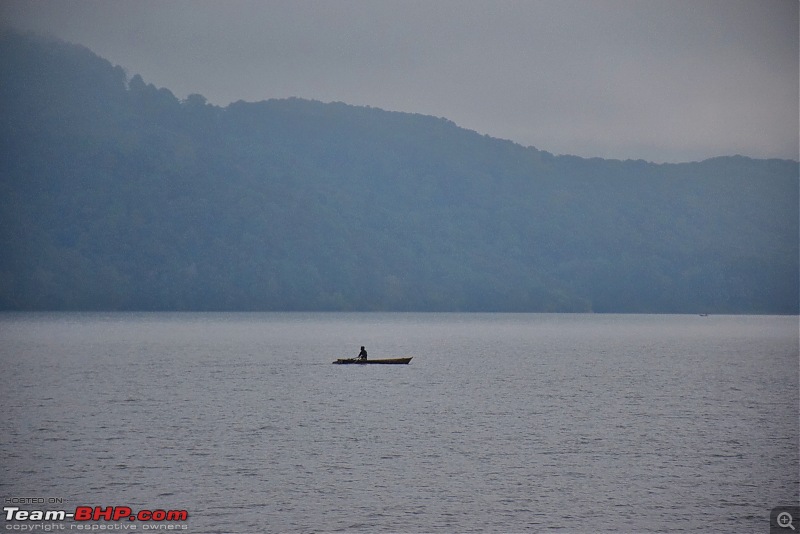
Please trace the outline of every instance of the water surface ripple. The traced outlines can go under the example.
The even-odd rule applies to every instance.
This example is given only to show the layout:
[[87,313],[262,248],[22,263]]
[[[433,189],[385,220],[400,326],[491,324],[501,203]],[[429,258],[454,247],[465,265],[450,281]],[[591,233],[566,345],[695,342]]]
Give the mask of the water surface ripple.
[[[599,532],[704,531],[767,532],[770,507],[798,503],[798,317],[470,314],[96,314],[0,314],[2,428],[2,496],[62,497],[72,505],[123,505],[138,508],[187,509],[189,532],[511,532],[534,531]],[[415,356],[409,366],[334,366],[332,359],[356,355],[362,343],[373,357]]]

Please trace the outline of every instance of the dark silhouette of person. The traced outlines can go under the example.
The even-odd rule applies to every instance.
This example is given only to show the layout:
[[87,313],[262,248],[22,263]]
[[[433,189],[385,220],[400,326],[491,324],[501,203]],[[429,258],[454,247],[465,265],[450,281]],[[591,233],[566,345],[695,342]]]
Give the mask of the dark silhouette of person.
[[359,360],[366,360],[367,358],[367,351],[366,351],[364,346],[361,346],[361,349],[359,354],[358,357]]

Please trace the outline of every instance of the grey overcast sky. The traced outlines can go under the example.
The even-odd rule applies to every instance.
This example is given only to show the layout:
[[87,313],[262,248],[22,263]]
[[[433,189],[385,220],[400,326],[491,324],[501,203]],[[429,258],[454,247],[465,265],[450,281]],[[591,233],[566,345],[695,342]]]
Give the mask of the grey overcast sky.
[[798,159],[799,85],[798,0],[277,0],[46,0],[0,0],[1,23],[85,45],[97,54],[181,98],[199,92],[212,103],[223,106],[237,100],[254,101],[295,96],[446,117],[463,127],[559,154],[667,162],[690,161],[730,154]]

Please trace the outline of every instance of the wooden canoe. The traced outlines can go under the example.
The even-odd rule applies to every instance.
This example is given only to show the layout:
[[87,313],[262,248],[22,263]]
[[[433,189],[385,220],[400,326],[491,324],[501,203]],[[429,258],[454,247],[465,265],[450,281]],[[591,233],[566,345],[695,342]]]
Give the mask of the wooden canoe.
[[342,359],[338,359],[331,363],[336,364],[358,364],[362,365],[367,364],[407,364],[411,361],[412,357],[408,357],[406,358],[376,359],[370,359],[362,360],[355,358]]

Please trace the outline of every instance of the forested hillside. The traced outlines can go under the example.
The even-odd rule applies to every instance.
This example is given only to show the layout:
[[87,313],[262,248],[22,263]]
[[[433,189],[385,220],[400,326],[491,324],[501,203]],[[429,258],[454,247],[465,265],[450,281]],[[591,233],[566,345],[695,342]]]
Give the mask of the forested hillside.
[[78,46],[6,32],[0,35],[0,309],[165,310],[396,310],[798,313],[798,162],[724,157],[697,163],[657,164],[560,156],[481,135],[440,118],[295,99],[211,106],[199,94],[182,101]]

